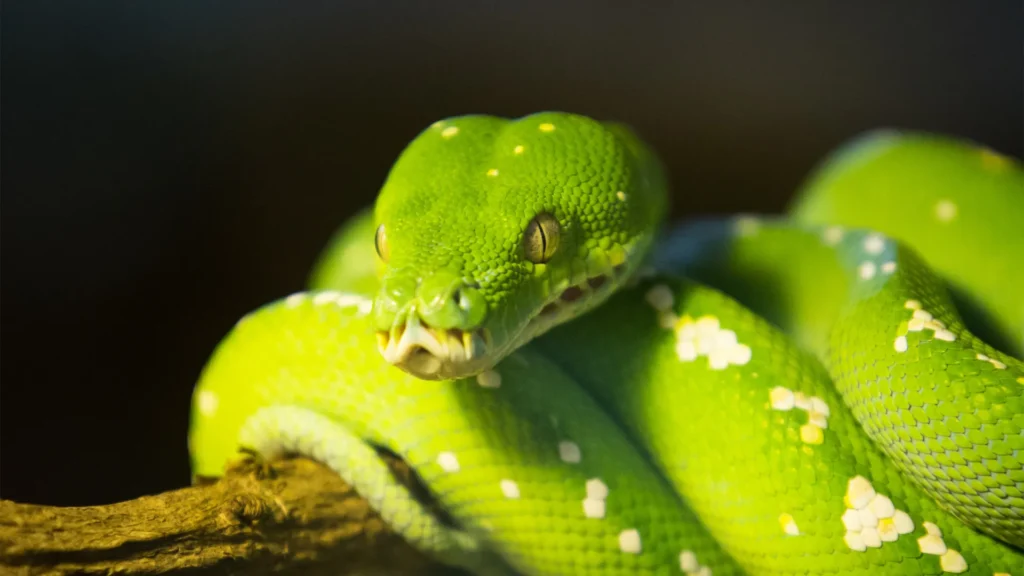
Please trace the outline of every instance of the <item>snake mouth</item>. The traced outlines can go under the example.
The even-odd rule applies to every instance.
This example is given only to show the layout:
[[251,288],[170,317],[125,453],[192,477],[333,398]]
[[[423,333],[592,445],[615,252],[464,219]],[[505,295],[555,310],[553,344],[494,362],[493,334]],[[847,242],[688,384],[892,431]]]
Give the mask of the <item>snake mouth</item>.
[[620,265],[556,291],[515,335],[506,341],[494,342],[490,330],[484,327],[473,330],[447,329],[428,326],[411,308],[404,315],[404,321],[397,322],[388,330],[378,330],[376,334],[378,351],[388,363],[418,378],[428,380],[456,379],[470,377],[491,368],[510,351],[523,345],[557,325],[572,319],[596,304],[621,281],[626,272],[626,266]]
[[492,343],[489,331],[485,329],[467,331],[458,329],[445,329],[432,327],[424,323],[416,313],[409,313],[404,323],[398,323],[388,331],[380,330],[376,332],[378,350],[387,362],[421,379],[436,380],[462,377],[485,369]]

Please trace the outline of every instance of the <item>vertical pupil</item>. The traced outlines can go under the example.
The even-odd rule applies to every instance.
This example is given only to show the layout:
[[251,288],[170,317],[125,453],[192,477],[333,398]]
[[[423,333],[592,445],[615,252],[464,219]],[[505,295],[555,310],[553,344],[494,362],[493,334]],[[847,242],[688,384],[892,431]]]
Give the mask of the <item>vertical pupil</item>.
[[546,246],[547,248],[547,239],[544,230],[543,225],[538,221],[537,225],[538,227],[538,232],[540,236],[541,251],[540,256],[540,260],[545,260],[547,255]]

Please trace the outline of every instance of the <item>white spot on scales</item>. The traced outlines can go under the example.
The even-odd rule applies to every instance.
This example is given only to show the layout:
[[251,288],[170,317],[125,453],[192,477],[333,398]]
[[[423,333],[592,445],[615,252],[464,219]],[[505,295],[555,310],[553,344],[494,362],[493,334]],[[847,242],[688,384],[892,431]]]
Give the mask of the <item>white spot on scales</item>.
[[804,443],[817,445],[823,443],[824,439],[823,429],[828,428],[827,419],[830,414],[830,410],[826,402],[818,396],[807,397],[803,392],[796,392],[781,386],[777,386],[769,390],[769,401],[772,408],[781,411],[788,411],[794,408],[806,411],[808,415],[808,422],[800,427],[800,438]]
[[821,427],[813,423],[810,423],[800,426],[800,436],[802,441],[807,444],[819,445],[824,442],[824,435]]
[[858,271],[859,277],[864,280],[869,280],[875,276],[877,269],[876,263],[869,261],[865,261],[859,266]]
[[822,234],[822,238],[825,243],[830,246],[835,246],[841,241],[844,235],[844,232],[842,228],[837,226],[832,226],[825,229]]
[[606,484],[600,478],[592,478],[586,482],[585,486],[587,497],[592,499],[605,500],[609,494],[609,490]]
[[619,535],[619,546],[621,551],[625,553],[637,554],[641,552],[642,548],[640,534],[635,528],[622,531]]
[[769,392],[769,396],[772,408],[778,410],[787,411],[791,409],[795,406],[795,396],[793,392],[787,388],[779,386],[772,388]]
[[885,239],[881,234],[873,233],[866,237],[863,243],[864,250],[870,254],[876,255],[881,253],[885,247]]
[[213,416],[219,405],[219,400],[217,396],[214,392],[207,390],[202,390],[197,394],[196,403],[200,413],[204,416]]
[[787,535],[796,536],[800,534],[799,529],[792,515],[787,513],[784,513],[779,516],[778,520],[782,529]]
[[511,499],[518,499],[520,496],[520,492],[517,483],[509,479],[503,479],[500,483],[501,490],[505,497]]
[[[372,301],[369,299],[357,294],[345,293],[337,291],[323,291],[315,294],[312,298],[312,303],[316,306],[323,306],[332,304],[342,307],[356,307],[361,316],[369,313],[372,308]],[[302,299],[297,299],[294,305],[301,303]],[[286,306],[289,301],[286,300]]]
[[683,572],[689,574],[696,572],[699,568],[699,564],[697,559],[695,553],[689,550],[683,550],[680,555],[680,567]]
[[500,388],[502,380],[500,373],[495,370],[487,370],[477,375],[477,382],[479,386],[486,388]]
[[956,340],[956,336],[952,331],[948,330],[943,322],[935,319],[931,313],[924,309],[919,301],[911,299],[905,302],[904,308],[913,311],[905,331],[897,334],[894,344],[894,349],[898,352],[905,352],[908,348],[907,334],[911,332],[919,332],[927,329],[932,331],[935,339],[952,342]]
[[437,460],[438,465],[444,470],[448,472],[456,472],[461,468],[455,454],[451,452],[443,452],[438,455]]
[[849,479],[844,502],[847,508],[841,518],[846,532],[843,540],[851,550],[863,552],[868,548],[879,548],[886,542],[896,541],[900,535],[911,533],[914,529],[914,524],[908,513],[902,510],[898,510],[888,496],[876,492],[870,481],[859,475]]
[[991,358],[984,354],[978,353],[976,355],[976,359],[988,362],[993,365],[996,369],[1002,370],[1007,368],[1006,364],[998,360]]
[[581,459],[581,452],[579,447],[575,442],[569,441],[561,441],[559,444],[559,453],[561,461],[568,463],[579,463]]
[[968,568],[967,562],[958,551],[950,549],[944,554],[940,556],[940,566],[945,572],[956,573],[960,573],[965,572]]
[[585,484],[585,488],[586,496],[582,502],[584,514],[587,518],[604,518],[606,507],[606,500],[609,493],[608,488],[600,478],[591,478]]
[[894,349],[899,353],[906,352],[908,348],[908,344],[907,339],[905,335],[900,335],[895,339],[894,344]]
[[658,284],[649,289],[645,296],[648,303],[656,310],[662,312],[671,310],[674,299],[673,295],[669,287],[662,284]]
[[955,203],[947,199],[944,199],[935,204],[934,210],[936,218],[939,222],[948,223],[955,219],[958,213],[958,208]]
[[584,515],[588,518],[603,518],[605,515],[605,501],[587,498],[582,501]]
[[709,566],[703,566],[699,563],[695,553],[690,550],[684,550],[680,553],[679,560],[680,569],[688,576],[711,576],[712,572]]
[[719,318],[706,314],[695,321],[687,315],[681,318],[676,326],[676,353],[680,360],[686,362],[694,361],[701,356],[708,357],[708,367],[713,370],[722,370],[731,365],[742,366],[751,361],[752,353],[751,347],[738,342],[736,332],[721,328]]

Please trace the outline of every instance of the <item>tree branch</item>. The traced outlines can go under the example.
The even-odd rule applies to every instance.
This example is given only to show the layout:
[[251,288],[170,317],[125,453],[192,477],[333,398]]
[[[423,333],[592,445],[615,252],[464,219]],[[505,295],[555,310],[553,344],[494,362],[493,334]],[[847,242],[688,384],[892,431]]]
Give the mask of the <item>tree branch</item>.
[[[308,459],[294,458],[259,464],[251,460],[238,463],[219,481],[110,505],[82,507],[51,507],[0,501],[0,572],[19,574],[96,574],[143,575],[174,573],[199,574],[352,574],[379,573],[459,575],[463,572],[437,565],[397,536],[358,494],[329,469]],[[413,485],[408,467],[393,457],[383,454],[400,480]]]

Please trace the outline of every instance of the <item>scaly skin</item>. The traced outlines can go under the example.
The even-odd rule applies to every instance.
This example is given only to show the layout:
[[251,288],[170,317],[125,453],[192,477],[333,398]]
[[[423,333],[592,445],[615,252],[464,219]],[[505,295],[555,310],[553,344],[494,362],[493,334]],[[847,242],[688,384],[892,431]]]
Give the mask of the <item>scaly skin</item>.
[[[944,283],[971,301],[976,331],[998,316],[991,334],[1018,335],[1024,323],[1006,314],[1024,305],[1024,296],[986,271],[1005,270],[1021,250],[1022,235],[1013,228],[1024,205],[1020,165],[989,152],[923,135],[859,141],[823,167],[801,196],[792,219],[748,217],[683,225],[648,249],[666,207],[665,180],[655,159],[627,130],[571,115],[545,113],[511,121],[482,117],[453,118],[425,130],[398,159],[373,213],[357,217],[326,253],[311,290],[268,305],[245,317],[214,353],[197,387],[190,441],[196,475],[217,476],[243,445],[265,456],[293,450],[323,460],[356,486],[409,541],[445,561],[482,573],[561,574],[1020,574],[1024,539],[1024,369],[1019,359],[983,342],[964,327]],[[969,259],[950,247],[974,228],[958,228],[943,242],[910,243],[931,233],[938,202],[951,202],[967,227],[976,209],[1000,211],[980,240],[971,238],[969,276],[948,259]],[[406,459],[455,522],[435,518],[387,475],[369,446],[383,446]],[[843,198],[868,184],[885,188],[891,181],[915,201],[883,231],[811,224],[841,210],[845,222],[872,217],[903,200],[890,193],[859,204]],[[553,257],[543,266],[528,262],[524,231],[539,212],[552,212],[565,233]],[[331,255],[374,250],[370,232],[384,223],[386,264],[345,267]],[[485,327],[490,341],[471,359],[454,343],[444,348],[439,333],[471,336]],[[415,362],[387,347],[406,332],[427,350]],[[558,299],[562,305],[542,325],[529,322]],[[654,268],[625,279],[649,255]],[[604,277],[596,290],[586,280]]]
[[1024,232],[1020,231],[1024,213],[1024,172],[1017,161],[967,142],[921,134],[900,135],[886,131],[876,131],[861,136],[837,152],[814,173],[789,210],[794,223],[869,228],[903,241],[924,256],[933,270],[946,279],[958,308],[982,329],[988,342],[1020,358],[1024,353],[1024,299],[1019,291],[1007,287],[1024,285],[1024,266],[1020,265],[1024,251]]
[[[662,175],[653,155],[626,129],[577,116],[542,114],[520,123],[482,115],[436,123],[402,152],[381,191],[375,209],[375,220],[386,233],[389,254],[373,309],[381,352],[391,362],[422,378],[458,378],[476,375],[541,333],[600,304],[634,270],[651,241],[668,204]],[[532,262],[524,253],[524,229],[539,214],[550,214],[561,224],[555,254],[545,263]],[[566,289],[579,286],[579,297],[566,306]]]

